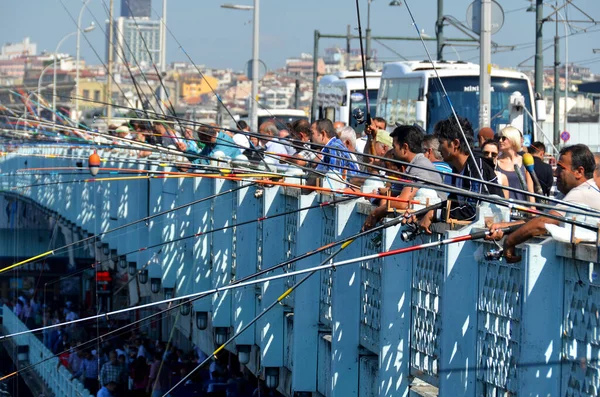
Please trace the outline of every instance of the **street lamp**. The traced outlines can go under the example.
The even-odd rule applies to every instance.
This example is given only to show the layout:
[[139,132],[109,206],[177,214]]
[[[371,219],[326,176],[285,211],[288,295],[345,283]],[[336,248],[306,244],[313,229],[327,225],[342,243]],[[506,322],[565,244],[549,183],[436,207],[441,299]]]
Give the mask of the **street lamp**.
[[[41,90],[42,89],[41,85],[43,76],[47,69],[48,69],[55,64],[53,63],[49,63],[41,72],[38,81],[38,87],[37,94],[40,100],[40,106],[43,98]],[[39,105],[37,108],[37,115],[39,118],[40,114],[40,107]],[[52,85],[49,85],[45,88],[48,88]]]
[[241,10],[253,10],[253,34],[252,57],[252,71],[251,100],[249,101],[250,109],[250,125],[251,131],[258,131],[258,125],[257,115],[258,107],[257,102],[259,78],[259,22],[260,24],[259,15],[259,4],[260,0],[254,0],[254,6],[242,5],[224,4],[220,6],[223,8]]
[[75,81],[76,87],[75,92],[76,90],[75,99],[75,119],[79,122],[79,88],[80,66],[80,50],[81,22],[83,11],[87,8],[87,4],[92,0],[85,0],[81,8],[78,18],[77,26],[78,30],[77,29],[76,46],[76,76]]
[[[57,66],[56,63],[59,49],[63,42],[68,38],[78,33],[79,29],[77,31],[69,33],[62,38],[59,42],[56,48],[54,55],[54,61],[53,66],[54,64],[53,89],[53,102],[52,100],[53,105],[52,107],[53,111],[53,115],[52,119],[53,123],[56,123],[56,94],[57,96],[56,90],[57,80],[56,82],[57,76],[56,70]],[[95,25],[91,23],[91,25],[84,29],[83,30],[84,33],[87,33],[95,29]]]

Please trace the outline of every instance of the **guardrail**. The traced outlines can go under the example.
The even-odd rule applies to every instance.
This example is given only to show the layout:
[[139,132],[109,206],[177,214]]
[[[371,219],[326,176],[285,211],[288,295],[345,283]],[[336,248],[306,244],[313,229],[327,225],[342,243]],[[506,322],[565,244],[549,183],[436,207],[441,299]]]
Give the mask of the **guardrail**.
[[[34,335],[29,333],[15,337],[13,341],[16,346],[28,346],[28,362],[24,363],[25,366],[33,365],[32,371],[35,371],[55,396],[78,397],[89,397],[90,393],[86,390],[81,382],[77,379],[71,380],[72,374],[63,366],[59,364],[59,359]],[[6,331],[10,334],[20,332],[27,331],[28,329],[13,312],[8,306],[4,305],[2,309],[3,325]]]
[[[600,385],[600,283],[597,276],[598,251],[595,246],[581,245],[574,247],[548,239],[531,241],[521,247],[522,262],[514,265],[484,259],[483,252],[494,247],[491,242],[469,241],[322,271],[307,281],[270,314],[237,338],[236,344],[253,346],[249,368],[259,375],[263,367],[288,368],[280,373],[279,390],[290,396],[295,392],[318,392],[326,396],[407,396],[414,376],[438,388],[441,396],[597,395]],[[175,296],[217,287],[358,232],[371,205],[360,200],[302,211],[304,207],[331,200],[331,196],[303,195],[295,189],[203,178],[195,178],[63,183],[18,191],[22,194],[95,234],[217,193],[222,196],[173,213],[101,239],[123,253],[190,235],[195,237],[166,245],[160,250],[135,252],[126,258],[139,264],[148,264],[149,278],[161,277],[162,287],[175,288]],[[213,329],[238,330],[295,282],[293,277],[224,293],[194,303],[195,312],[211,312],[208,331],[191,330],[189,319],[180,319],[178,325],[204,352],[214,350]],[[445,236],[422,236],[409,243],[400,241],[398,226],[350,244],[334,261],[431,241]],[[12,175],[0,180],[5,189],[20,184],[88,179],[85,169],[80,175]],[[478,221],[460,230],[445,232],[452,238],[483,227],[484,218],[507,219],[507,210],[493,206],[481,206]],[[320,263],[334,251],[329,249],[269,274],[305,269]],[[28,167],[74,166],[78,159],[29,158]],[[104,167],[156,169],[158,164],[139,164],[124,156],[107,160]],[[8,155],[0,163],[4,174],[23,167],[21,157]],[[90,149],[44,149],[46,153],[86,158]],[[140,294],[156,301],[162,297],[133,282],[132,305]],[[297,209],[297,213],[244,226],[223,227]],[[24,148],[18,152],[25,154],[37,149]]]

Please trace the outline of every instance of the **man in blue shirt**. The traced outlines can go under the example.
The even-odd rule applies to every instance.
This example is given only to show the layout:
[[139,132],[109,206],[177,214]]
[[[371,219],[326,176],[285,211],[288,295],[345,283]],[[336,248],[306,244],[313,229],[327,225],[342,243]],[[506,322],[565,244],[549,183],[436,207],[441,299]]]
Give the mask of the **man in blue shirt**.
[[220,151],[230,158],[233,159],[241,153],[237,145],[230,136],[210,126],[203,126],[198,129],[198,135],[200,142],[206,144],[199,154],[201,158],[194,160],[194,164],[209,164],[211,159],[216,152]]
[[332,171],[339,175],[354,176],[359,172],[359,166],[353,161],[349,152],[343,143],[337,136],[335,130],[331,121],[327,119],[322,119],[314,122],[311,127],[311,142],[324,146],[321,150],[320,156],[320,162],[316,168],[316,172],[326,173]]

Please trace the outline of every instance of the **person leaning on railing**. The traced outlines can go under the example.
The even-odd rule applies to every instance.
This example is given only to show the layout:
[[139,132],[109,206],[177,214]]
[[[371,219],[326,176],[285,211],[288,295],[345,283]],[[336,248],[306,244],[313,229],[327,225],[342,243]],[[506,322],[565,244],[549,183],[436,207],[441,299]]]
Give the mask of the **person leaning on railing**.
[[[595,167],[594,156],[586,145],[580,144],[564,147],[560,152],[560,156],[555,172],[558,190],[565,195],[562,200],[587,206],[600,211],[600,192],[593,178]],[[490,234],[486,239],[500,240],[503,236],[502,228],[522,224],[522,226],[507,236],[504,242],[503,253],[509,263],[519,262],[521,258],[515,255],[515,246],[524,242],[529,239],[546,233],[546,224],[560,225],[558,220],[541,216],[532,219],[527,222],[522,221],[516,222],[494,223],[489,228]],[[562,204],[557,206],[557,210],[550,210],[549,214],[562,217],[567,215],[569,207]]]
[[[439,140],[439,149],[445,162],[451,166],[454,174],[451,178],[451,185],[474,193],[481,194],[497,195],[503,198],[503,193],[494,170],[493,164],[490,159],[471,156],[470,149],[473,145],[473,131],[471,123],[467,119],[460,117],[456,118],[452,116],[447,119],[439,121],[434,127],[434,136]],[[430,211],[419,220],[414,217],[407,217],[406,223],[418,223],[420,228],[430,235],[430,226],[435,222],[441,222],[448,218],[458,221],[473,221],[476,216],[476,210],[481,200],[473,197],[465,197],[452,191],[448,196],[450,203],[449,211],[442,210]],[[467,179],[460,178],[459,175],[477,179],[483,179],[491,183],[487,184]]]

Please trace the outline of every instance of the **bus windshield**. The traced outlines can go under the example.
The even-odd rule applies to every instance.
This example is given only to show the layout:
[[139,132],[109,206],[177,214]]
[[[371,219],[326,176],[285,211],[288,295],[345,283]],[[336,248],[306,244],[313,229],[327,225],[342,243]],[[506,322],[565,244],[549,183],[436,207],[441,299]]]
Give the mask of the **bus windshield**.
[[[364,89],[360,90],[353,90],[350,92],[349,121],[349,125],[354,128],[358,132],[364,130],[364,125],[359,125],[356,120],[352,117],[352,113],[354,109],[359,108],[364,112],[366,118],[366,99],[364,93]],[[369,98],[370,116],[375,117],[376,113],[377,103],[378,89],[368,89]]]
[[[479,76],[457,76],[455,77],[442,77],[441,79],[457,114],[468,119],[471,123],[476,134],[479,129]],[[531,112],[530,88],[526,79],[491,77],[491,102],[490,123],[493,130],[498,132],[499,128],[506,124],[510,124],[509,115],[509,98],[516,90],[524,96],[526,108]],[[430,78],[427,97],[427,132],[431,133],[435,124],[439,121],[448,118],[452,113],[439,82],[436,78]],[[533,122],[530,117],[524,116],[524,134],[532,137],[533,129]]]

